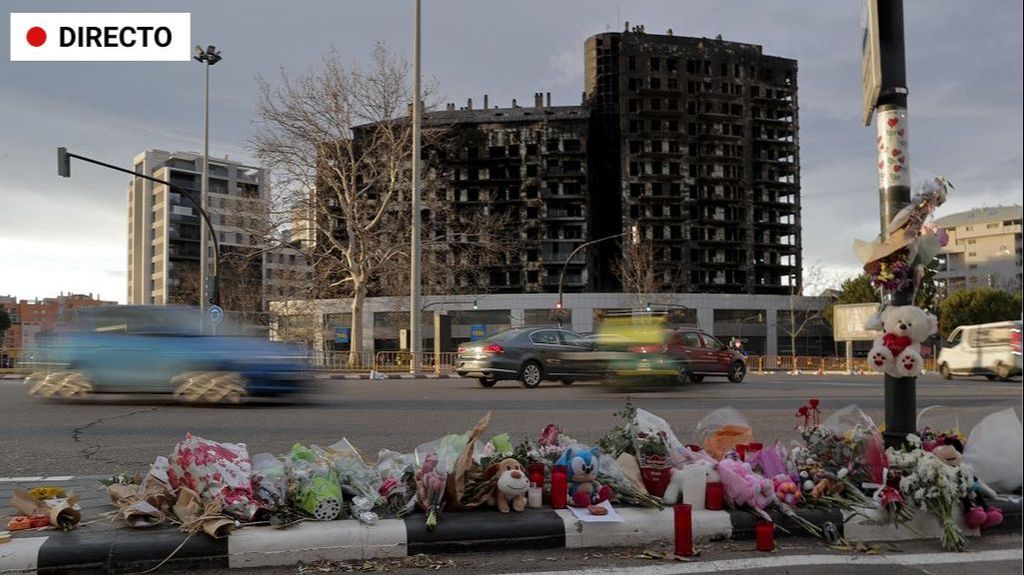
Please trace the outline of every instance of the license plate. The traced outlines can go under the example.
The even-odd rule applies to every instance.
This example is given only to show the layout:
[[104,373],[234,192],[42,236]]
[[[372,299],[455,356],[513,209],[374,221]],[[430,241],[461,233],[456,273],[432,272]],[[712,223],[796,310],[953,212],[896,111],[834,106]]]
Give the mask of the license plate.
[[649,363],[645,362],[642,362],[638,364],[637,369],[639,371],[651,371],[651,367]]

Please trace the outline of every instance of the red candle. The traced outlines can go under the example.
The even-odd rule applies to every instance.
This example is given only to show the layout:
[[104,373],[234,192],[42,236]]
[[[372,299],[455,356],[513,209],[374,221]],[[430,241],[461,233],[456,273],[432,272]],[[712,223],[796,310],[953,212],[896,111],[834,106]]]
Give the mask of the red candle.
[[706,486],[706,508],[709,510],[722,510],[724,506],[724,487],[722,483],[718,482],[708,482]]
[[674,508],[675,550],[675,555],[680,556],[693,556],[692,522],[692,507],[688,504],[676,504]]
[[564,466],[557,466],[552,470],[551,481],[551,494],[550,503],[552,508],[557,509],[564,509],[567,505],[568,490],[567,479],[568,477]]
[[740,460],[745,461],[746,459],[746,454],[749,447],[745,444],[736,444],[735,449],[740,458]]
[[528,464],[528,475],[531,483],[539,487],[543,487],[545,483],[545,464],[541,462]]
[[760,521],[755,525],[756,541],[756,547],[758,551],[769,552],[775,550],[774,533],[774,523],[767,521]]

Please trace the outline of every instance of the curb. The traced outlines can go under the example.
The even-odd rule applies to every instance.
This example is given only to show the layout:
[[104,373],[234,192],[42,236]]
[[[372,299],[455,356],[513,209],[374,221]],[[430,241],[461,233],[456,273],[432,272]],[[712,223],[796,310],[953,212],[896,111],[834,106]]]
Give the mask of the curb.
[[[364,526],[355,521],[306,522],[282,531],[268,527],[251,527],[238,530],[226,539],[215,540],[201,534],[189,538],[170,527],[138,532],[126,529],[100,533],[75,532],[40,536],[20,536],[0,546],[0,574],[19,573],[54,574],[68,572],[114,575],[151,570],[182,546],[164,565],[171,569],[280,567],[319,560],[352,561],[431,554],[529,549],[568,549],[637,546],[674,538],[674,511],[618,507],[623,522],[582,523],[568,510],[528,509],[521,513],[502,514],[493,509],[445,513],[434,532],[427,531],[421,514],[401,519],[379,520],[373,527]],[[695,539],[753,540],[757,518],[747,511],[693,511],[693,535]],[[853,540],[888,540],[921,538],[910,530],[881,525],[858,525],[837,510],[800,509],[799,516],[820,528],[830,525]],[[772,516],[779,526],[776,537],[812,537],[788,518],[773,511]],[[1021,530],[1020,502],[1006,504],[1006,530]],[[931,520],[926,534],[941,533],[941,527]]]

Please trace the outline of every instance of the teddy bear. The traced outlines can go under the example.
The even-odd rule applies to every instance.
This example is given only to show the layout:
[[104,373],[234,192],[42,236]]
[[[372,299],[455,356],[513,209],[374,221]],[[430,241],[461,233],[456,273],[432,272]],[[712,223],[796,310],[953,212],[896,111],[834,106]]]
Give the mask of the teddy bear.
[[[663,495],[662,499],[666,504],[673,505],[679,502],[683,502],[683,485],[685,481],[683,469],[673,467],[671,479]],[[686,465],[684,469],[696,468],[702,470],[706,483],[719,482],[719,477],[714,468],[714,464],[703,460],[698,460]]]
[[489,503],[496,506],[501,513],[508,513],[511,509],[519,513],[525,509],[527,502],[527,494],[529,487],[529,480],[521,464],[513,458],[506,458],[488,469],[484,479],[493,477],[497,474],[497,479],[490,496]]
[[934,447],[931,452],[942,462],[952,467],[964,466],[972,478],[972,482],[963,501],[964,522],[971,529],[981,528],[985,529],[996,526],[1002,523],[1004,519],[1002,512],[999,508],[987,505],[986,497],[996,498],[996,494],[992,489],[974,475],[972,469],[963,462],[963,444],[957,438],[943,438],[943,443]]
[[578,446],[565,448],[566,449],[555,464],[565,466],[568,471],[568,493],[571,504],[576,507],[593,509],[592,506],[612,498],[613,492],[610,487],[597,482],[597,476],[600,465],[600,451],[596,448],[588,449]]
[[915,377],[923,372],[923,362],[919,343],[938,330],[936,317],[913,305],[886,307],[879,316],[884,332],[883,336],[876,339],[868,355],[869,366],[876,371],[885,373],[895,377]]

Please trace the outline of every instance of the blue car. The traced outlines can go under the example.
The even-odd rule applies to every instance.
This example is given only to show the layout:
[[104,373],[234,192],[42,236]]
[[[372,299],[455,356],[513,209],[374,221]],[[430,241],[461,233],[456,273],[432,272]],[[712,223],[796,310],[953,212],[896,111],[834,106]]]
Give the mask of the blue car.
[[249,397],[281,395],[304,391],[308,378],[306,355],[302,348],[247,335],[245,327],[226,322],[216,326],[200,326],[201,316],[197,308],[169,306],[112,306],[79,310],[74,331],[55,338],[46,351],[52,362],[66,366],[59,371],[32,374],[28,379],[29,393],[36,396],[72,398],[95,393],[139,393],[172,394],[185,402],[206,403],[238,403]]

